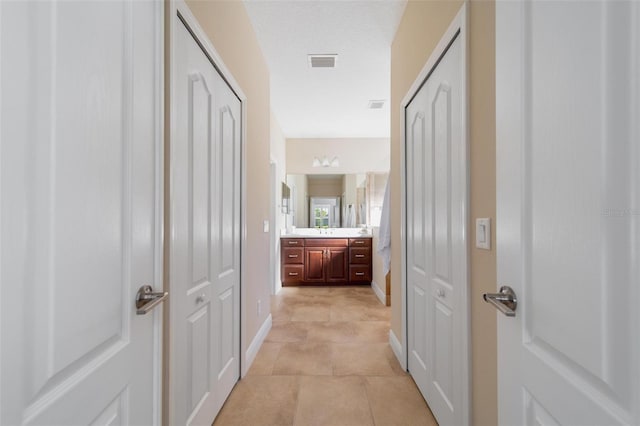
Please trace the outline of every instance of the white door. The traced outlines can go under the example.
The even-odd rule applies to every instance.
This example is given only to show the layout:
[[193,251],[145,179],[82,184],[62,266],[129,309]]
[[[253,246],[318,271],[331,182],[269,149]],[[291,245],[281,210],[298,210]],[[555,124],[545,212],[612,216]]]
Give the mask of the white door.
[[175,32],[174,118],[175,127],[171,144],[171,211],[170,286],[173,293],[171,307],[171,424],[211,424],[223,403],[240,376],[239,354],[240,244],[240,131],[241,104],[180,19],[176,15]]
[[160,424],[161,310],[157,308],[146,315],[136,315],[134,299],[142,284],[161,289],[162,159],[161,70],[162,2],[24,2],[0,2],[0,245],[0,379],[0,423],[4,425],[31,424],[49,425]]
[[408,368],[440,425],[462,425],[468,420],[465,405],[467,362],[465,350],[467,307],[465,302],[467,282],[466,247],[465,235],[466,221],[466,142],[463,119],[464,90],[463,45],[462,37],[458,34],[406,108],[405,122],[406,148],[407,237]]
[[498,284],[514,288],[518,302],[515,318],[498,314],[499,424],[600,425],[640,424],[640,260],[640,3],[633,1],[594,1],[586,2],[497,2],[497,129]]

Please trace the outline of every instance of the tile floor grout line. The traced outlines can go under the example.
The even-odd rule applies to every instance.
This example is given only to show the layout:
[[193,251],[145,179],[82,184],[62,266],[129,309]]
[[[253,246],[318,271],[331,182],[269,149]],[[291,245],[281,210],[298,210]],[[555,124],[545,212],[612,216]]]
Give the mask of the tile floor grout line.
[[302,387],[301,382],[301,378],[300,376],[296,376],[297,391],[295,396],[296,400],[294,405],[293,416],[291,426],[295,426],[296,425],[296,421],[298,414],[298,410],[300,398],[301,388]]
[[371,403],[371,399],[369,390],[367,384],[368,384],[367,380],[366,380],[368,376],[364,376],[362,380],[363,380],[363,384],[365,392],[365,394],[367,398],[367,402],[368,404],[371,417],[373,426],[377,425],[376,424],[376,420],[375,417]]

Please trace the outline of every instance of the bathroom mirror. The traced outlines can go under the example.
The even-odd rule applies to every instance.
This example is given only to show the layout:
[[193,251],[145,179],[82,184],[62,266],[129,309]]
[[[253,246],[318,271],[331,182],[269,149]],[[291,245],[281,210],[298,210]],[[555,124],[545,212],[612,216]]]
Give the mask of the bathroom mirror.
[[291,189],[291,199],[289,207],[290,224],[299,228],[329,227],[334,228],[355,228],[363,225],[372,226],[378,226],[386,182],[388,177],[388,173],[358,173],[354,174],[287,174],[286,183]]

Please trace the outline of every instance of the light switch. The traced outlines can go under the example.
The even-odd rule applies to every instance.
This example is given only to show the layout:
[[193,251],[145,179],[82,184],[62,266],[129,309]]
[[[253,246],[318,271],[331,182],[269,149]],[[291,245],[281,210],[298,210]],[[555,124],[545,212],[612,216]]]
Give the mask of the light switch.
[[263,231],[264,233],[268,233],[269,231],[269,222],[268,220],[264,220],[263,223]]
[[476,247],[479,248],[489,250],[491,249],[491,225],[490,218],[476,218]]
[[480,243],[486,243],[486,226],[483,224],[478,224],[477,233],[478,231],[477,240]]

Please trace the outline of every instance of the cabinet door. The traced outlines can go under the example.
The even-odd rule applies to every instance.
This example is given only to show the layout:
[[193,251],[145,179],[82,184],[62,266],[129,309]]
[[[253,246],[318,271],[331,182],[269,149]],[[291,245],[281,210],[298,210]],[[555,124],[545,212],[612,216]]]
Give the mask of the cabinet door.
[[313,247],[311,248],[305,248],[305,281],[310,282],[325,282],[325,248],[321,247]]
[[327,253],[326,272],[326,282],[330,282],[334,283],[339,282],[348,283],[348,249],[345,247],[330,247],[326,249]]

